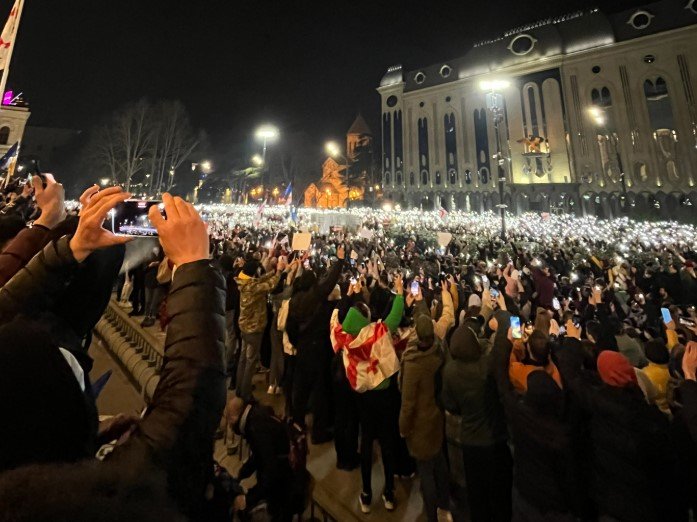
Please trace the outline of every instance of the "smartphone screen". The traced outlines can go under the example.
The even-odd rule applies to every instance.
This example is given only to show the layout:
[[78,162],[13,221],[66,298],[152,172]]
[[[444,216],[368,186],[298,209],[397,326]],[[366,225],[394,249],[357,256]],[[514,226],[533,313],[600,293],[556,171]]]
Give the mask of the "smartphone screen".
[[553,300],[552,305],[553,303],[553,308],[556,310],[560,310],[561,308],[559,300],[555,297]]
[[419,285],[418,281],[412,281],[410,289],[412,295],[414,296],[418,295],[419,291]]
[[356,286],[357,281],[355,277],[351,277],[353,278],[350,278],[350,285],[354,286],[355,284]]
[[160,206],[160,210],[163,211],[162,201],[127,200],[117,205],[108,215],[107,220],[107,228],[117,235],[140,237],[153,237],[158,235],[157,231],[148,218],[148,212],[151,207],[156,205]]
[[672,317],[668,308],[661,308],[661,311],[664,324],[668,324],[672,321]]
[[512,335],[513,339],[522,339],[522,332],[521,328],[520,317],[516,316],[511,316],[510,321],[510,326],[512,331]]
[[497,289],[493,288],[490,289],[490,294],[494,299],[498,298],[499,294],[499,292]]

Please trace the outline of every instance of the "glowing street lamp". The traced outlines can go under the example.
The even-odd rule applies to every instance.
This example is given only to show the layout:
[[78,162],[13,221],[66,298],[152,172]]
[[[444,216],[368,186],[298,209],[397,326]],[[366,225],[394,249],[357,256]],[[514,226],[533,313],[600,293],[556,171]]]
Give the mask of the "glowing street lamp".
[[[280,134],[278,129],[274,126],[270,125],[263,125],[256,130],[255,135],[258,140],[262,141],[263,145],[262,156],[262,163],[258,166],[262,166],[266,167],[267,144],[275,142],[278,138]],[[263,180],[263,173],[262,175],[262,182]]]
[[504,202],[504,187],[506,179],[506,172],[504,167],[505,161],[501,149],[500,125],[505,119],[504,98],[500,91],[506,90],[511,84],[509,81],[501,79],[494,79],[480,82],[480,89],[486,93],[486,99],[487,109],[491,112],[495,130],[496,138],[496,154],[499,196],[500,201],[499,205],[501,217],[501,238],[505,240],[506,233],[505,210],[507,206]]
[[[346,181],[350,189],[350,170],[349,162],[347,157],[341,153],[341,147],[334,141],[330,141],[325,144],[325,150],[330,157],[337,159],[343,159],[346,175]],[[346,208],[349,209],[350,205],[351,198],[349,191],[349,196],[346,201]]]

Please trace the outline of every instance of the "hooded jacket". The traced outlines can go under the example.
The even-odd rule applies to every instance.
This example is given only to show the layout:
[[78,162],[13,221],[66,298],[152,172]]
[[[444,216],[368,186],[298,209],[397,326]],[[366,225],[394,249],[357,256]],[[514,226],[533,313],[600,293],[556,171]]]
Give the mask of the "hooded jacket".
[[269,273],[257,278],[248,276],[241,272],[235,280],[238,286],[240,295],[240,312],[239,323],[240,331],[245,334],[258,333],[263,332],[267,323],[267,296],[277,285],[281,277],[281,273]]
[[449,351],[450,357],[443,369],[442,401],[447,412],[461,416],[461,444],[472,446],[488,446],[506,439],[506,429],[503,414],[491,368],[491,361],[475,332],[466,322],[455,329],[450,338]]
[[436,336],[432,345],[426,350],[418,348],[418,337],[414,333],[410,338],[402,359],[399,378],[402,398],[399,420],[400,435],[405,438],[409,452],[416,460],[430,460],[441,451],[444,437],[444,418],[436,399],[436,377],[443,363],[443,356],[440,341]]

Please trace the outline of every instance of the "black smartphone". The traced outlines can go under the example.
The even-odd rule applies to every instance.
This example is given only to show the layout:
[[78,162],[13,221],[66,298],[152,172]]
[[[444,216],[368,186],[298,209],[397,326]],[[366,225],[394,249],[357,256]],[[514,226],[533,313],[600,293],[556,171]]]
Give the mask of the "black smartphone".
[[118,235],[137,237],[157,237],[157,231],[148,218],[148,213],[151,206],[159,206],[160,212],[164,214],[164,208],[161,201],[153,200],[137,200],[131,199],[123,202],[116,206],[108,215],[105,227]]

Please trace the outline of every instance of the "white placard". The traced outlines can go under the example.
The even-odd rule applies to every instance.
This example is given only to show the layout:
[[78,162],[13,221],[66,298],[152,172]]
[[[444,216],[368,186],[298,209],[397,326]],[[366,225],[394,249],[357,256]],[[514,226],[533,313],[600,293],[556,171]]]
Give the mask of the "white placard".
[[452,238],[452,234],[448,232],[437,232],[437,242],[439,246],[439,247],[443,248],[445,247],[451,242]]
[[308,232],[297,232],[293,234],[292,245],[292,249],[295,251],[306,251],[310,249],[312,238],[312,234]]

